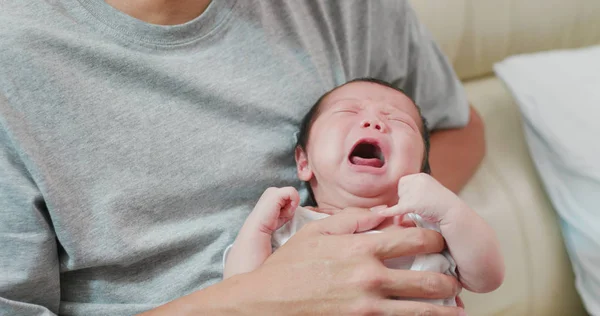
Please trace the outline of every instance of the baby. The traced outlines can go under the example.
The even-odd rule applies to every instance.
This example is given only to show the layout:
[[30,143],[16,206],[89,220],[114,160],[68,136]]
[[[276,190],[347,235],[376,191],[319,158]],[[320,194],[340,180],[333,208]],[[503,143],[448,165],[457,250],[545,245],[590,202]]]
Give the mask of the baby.
[[[440,231],[447,243],[449,250],[443,253],[388,259],[383,263],[390,268],[433,271],[457,276],[463,287],[471,291],[482,293],[493,291],[502,284],[504,267],[495,234],[485,221],[457,196],[429,175],[428,152],[429,143],[426,122],[414,102],[400,90],[385,82],[369,78],[354,80],[332,90],[321,97],[303,120],[295,153],[298,177],[309,185],[309,191],[318,208],[314,209],[299,207],[299,194],[293,187],[271,188],[266,190],[245,222],[232,246],[226,250],[224,261],[224,278],[256,269],[279,247],[307,222],[327,217],[331,213],[351,207],[369,209],[389,217],[373,233],[388,229],[402,229],[410,224]],[[429,300],[433,303],[456,306],[454,297],[444,300]]]

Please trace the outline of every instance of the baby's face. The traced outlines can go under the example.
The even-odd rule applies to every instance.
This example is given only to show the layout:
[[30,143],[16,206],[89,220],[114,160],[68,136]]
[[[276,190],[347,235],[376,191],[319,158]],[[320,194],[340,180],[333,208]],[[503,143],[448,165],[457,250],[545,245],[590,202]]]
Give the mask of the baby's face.
[[420,172],[424,153],[424,144],[421,132],[422,123],[419,113],[410,98],[398,91],[376,83],[366,82],[353,82],[340,87],[329,94],[321,103],[317,116],[310,130],[305,152],[297,153],[298,173],[301,180],[310,182],[317,200],[326,196],[335,196],[339,197],[350,196],[369,199],[379,199],[385,196],[395,196],[399,179],[405,175]]

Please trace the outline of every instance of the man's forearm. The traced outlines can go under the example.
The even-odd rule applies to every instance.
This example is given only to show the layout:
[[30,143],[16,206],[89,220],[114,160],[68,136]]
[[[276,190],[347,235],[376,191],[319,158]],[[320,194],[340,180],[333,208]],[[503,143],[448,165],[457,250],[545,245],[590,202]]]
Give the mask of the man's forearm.
[[460,191],[474,174],[483,159],[485,152],[484,125],[482,120],[478,113],[471,106],[470,111],[470,118],[468,123],[464,128],[434,131],[431,135],[430,162],[432,172],[432,176],[449,189],[456,193]]
[[202,290],[197,291],[151,310],[138,315],[139,316],[155,316],[180,315],[184,316],[207,315],[213,315],[218,316],[223,315],[241,315],[239,308],[234,299],[239,299],[242,292],[233,290],[239,288],[239,279],[247,275],[237,275],[229,279],[208,287]]

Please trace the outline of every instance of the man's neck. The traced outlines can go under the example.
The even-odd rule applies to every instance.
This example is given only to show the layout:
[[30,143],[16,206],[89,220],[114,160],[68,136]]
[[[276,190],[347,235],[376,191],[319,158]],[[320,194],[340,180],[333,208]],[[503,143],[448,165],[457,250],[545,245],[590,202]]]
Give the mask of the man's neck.
[[105,0],[106,3],[128,15],[148,23],[162,25],[175,25],[185,23],[201,15],[207,8],[211,0]]

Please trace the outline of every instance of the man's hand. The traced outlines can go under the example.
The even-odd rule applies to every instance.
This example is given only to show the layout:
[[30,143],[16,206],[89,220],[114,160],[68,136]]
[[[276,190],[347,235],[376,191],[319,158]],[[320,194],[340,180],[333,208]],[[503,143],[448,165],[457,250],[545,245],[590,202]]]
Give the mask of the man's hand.
[[169,315],[176,312],[180,315],[402,315],[464,315],[462,308],[439,306],[421,302],[394,300],[389,297],[424,298],[443,298],[455,296],[461,290],[457,280],[449,276],[437,273],[390,269],[384,266],[382,261],[388,258],[425,253],[438,253],[444,248],[444,241],[438,233],[426,229],[414,228],[385,232],[378,234],[353,234],[373,229],[383,221],[384,217],[370,212],[346,211],[306,225],[253,272],[237,275],[220,283],[177,300],[149,312],[144,315]]
[[[415,228],[386,232],[379,234],[363,234],[347,235],[371,230],[382,222],[384,218],[363,210],[347,210],[327,218],[310,223],[302,229],[263,263],[252,277],[253,283],[263,285],[265,292],[259,294],[270,298],[272,305],[267,312],[258,308],[249,314],[274,314],[339,315],[412,315],[421,313],[427,315],[459,315],[462,309],[437,306],[425,303],[394,300],[390,297],[421,298],[444,298],[457,295],[460,288],[457,281],[451,277],[434,273],[389,269],[383,265],[382,261],[389,258],[426,253],[440,252],[445,247],[440,235],[432,231]],[[282,302],[287,302],[286,306],[277,306]]]

